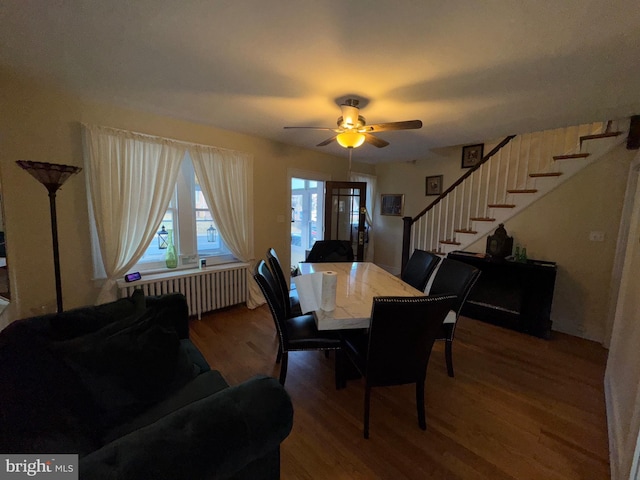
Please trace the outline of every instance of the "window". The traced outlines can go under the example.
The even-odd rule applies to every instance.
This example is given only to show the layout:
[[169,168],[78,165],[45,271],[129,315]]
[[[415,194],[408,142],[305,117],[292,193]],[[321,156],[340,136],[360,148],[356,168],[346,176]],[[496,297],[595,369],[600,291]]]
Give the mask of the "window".
[[[224,242],[208,208],[190,158],[187,154],[182,164],[173,197],[158,229],[158,234],[164,229],[171,238],[180,259],[178,265],[188,267],[197,267],[199,258],[207,258],[207,265],[229,262],[235,259]],[[165,260],[166,248],[160,248],[162,242],[156,234],[134,269],[146,271],[166,268]]]

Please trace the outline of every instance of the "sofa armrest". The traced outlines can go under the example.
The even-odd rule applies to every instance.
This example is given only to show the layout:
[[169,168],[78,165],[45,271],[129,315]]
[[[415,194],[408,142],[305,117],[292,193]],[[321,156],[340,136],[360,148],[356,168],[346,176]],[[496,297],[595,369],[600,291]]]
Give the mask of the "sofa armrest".
[[277,449],[291,431],[293,420],[293,408],[288,394],[275,378],[263,376],[257,376],[243,383],[226,389],[188,405],[162,418],[156,422],[113,441],[100,449],[80,459],[79,470],[80,477],[84,479],[108,479],[135,480],[147,478],[172,480],[178,478],[228,478],[240,470],[247,464]]

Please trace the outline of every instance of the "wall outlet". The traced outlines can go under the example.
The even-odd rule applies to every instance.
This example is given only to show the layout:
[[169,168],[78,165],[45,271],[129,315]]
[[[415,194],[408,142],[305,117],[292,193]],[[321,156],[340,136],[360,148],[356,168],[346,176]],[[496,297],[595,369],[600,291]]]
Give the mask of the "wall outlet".
[[591,231],[589,235],[589,240],[593,242],[604,242],[605,238],[605,233],[601,231]]

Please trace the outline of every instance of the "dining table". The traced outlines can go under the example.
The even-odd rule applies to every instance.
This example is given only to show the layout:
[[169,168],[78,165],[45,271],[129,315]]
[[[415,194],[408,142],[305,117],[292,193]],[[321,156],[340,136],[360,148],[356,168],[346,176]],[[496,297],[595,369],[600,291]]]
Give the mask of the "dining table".
[[[313,311],[318,330],[360,329],[369,327],[373,301],[374,296],[425,296],[424,292],[416,289],[399,278],[373,263],[366,262],[309,263],[300,261],[299,270],[302,276],[320,272],[335,272],[337,278],[335,308],[330,311],[319,309]],[[297,289],[301,304],[305,302],[305,289]],[[301,277],[292,277],[295,285],[296,279]]]

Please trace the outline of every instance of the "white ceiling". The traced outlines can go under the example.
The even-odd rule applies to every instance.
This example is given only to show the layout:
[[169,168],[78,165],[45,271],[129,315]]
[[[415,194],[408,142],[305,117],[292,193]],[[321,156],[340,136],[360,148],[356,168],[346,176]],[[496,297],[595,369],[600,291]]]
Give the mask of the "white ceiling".
[[[476,0],[219,0],[2,0],[0,4],[0,66],[101,100],[310,148],[330,136],[329,132],[284,130],[283,126],[334,126],[340,111],[338,104],[350,95],[361,99],[361,114],[371,123],[419,119],[425,124],[421,130],[379,133],[392,144],[382,150],[366,144],[354,152],[354,160],[370,162],[409,160],[427,157],[429,149],[470,143],[570,124],[618,118],[640,113],[640,7],[637,0]],[[317,149],[343,156],[346,151],[335,144]]]

